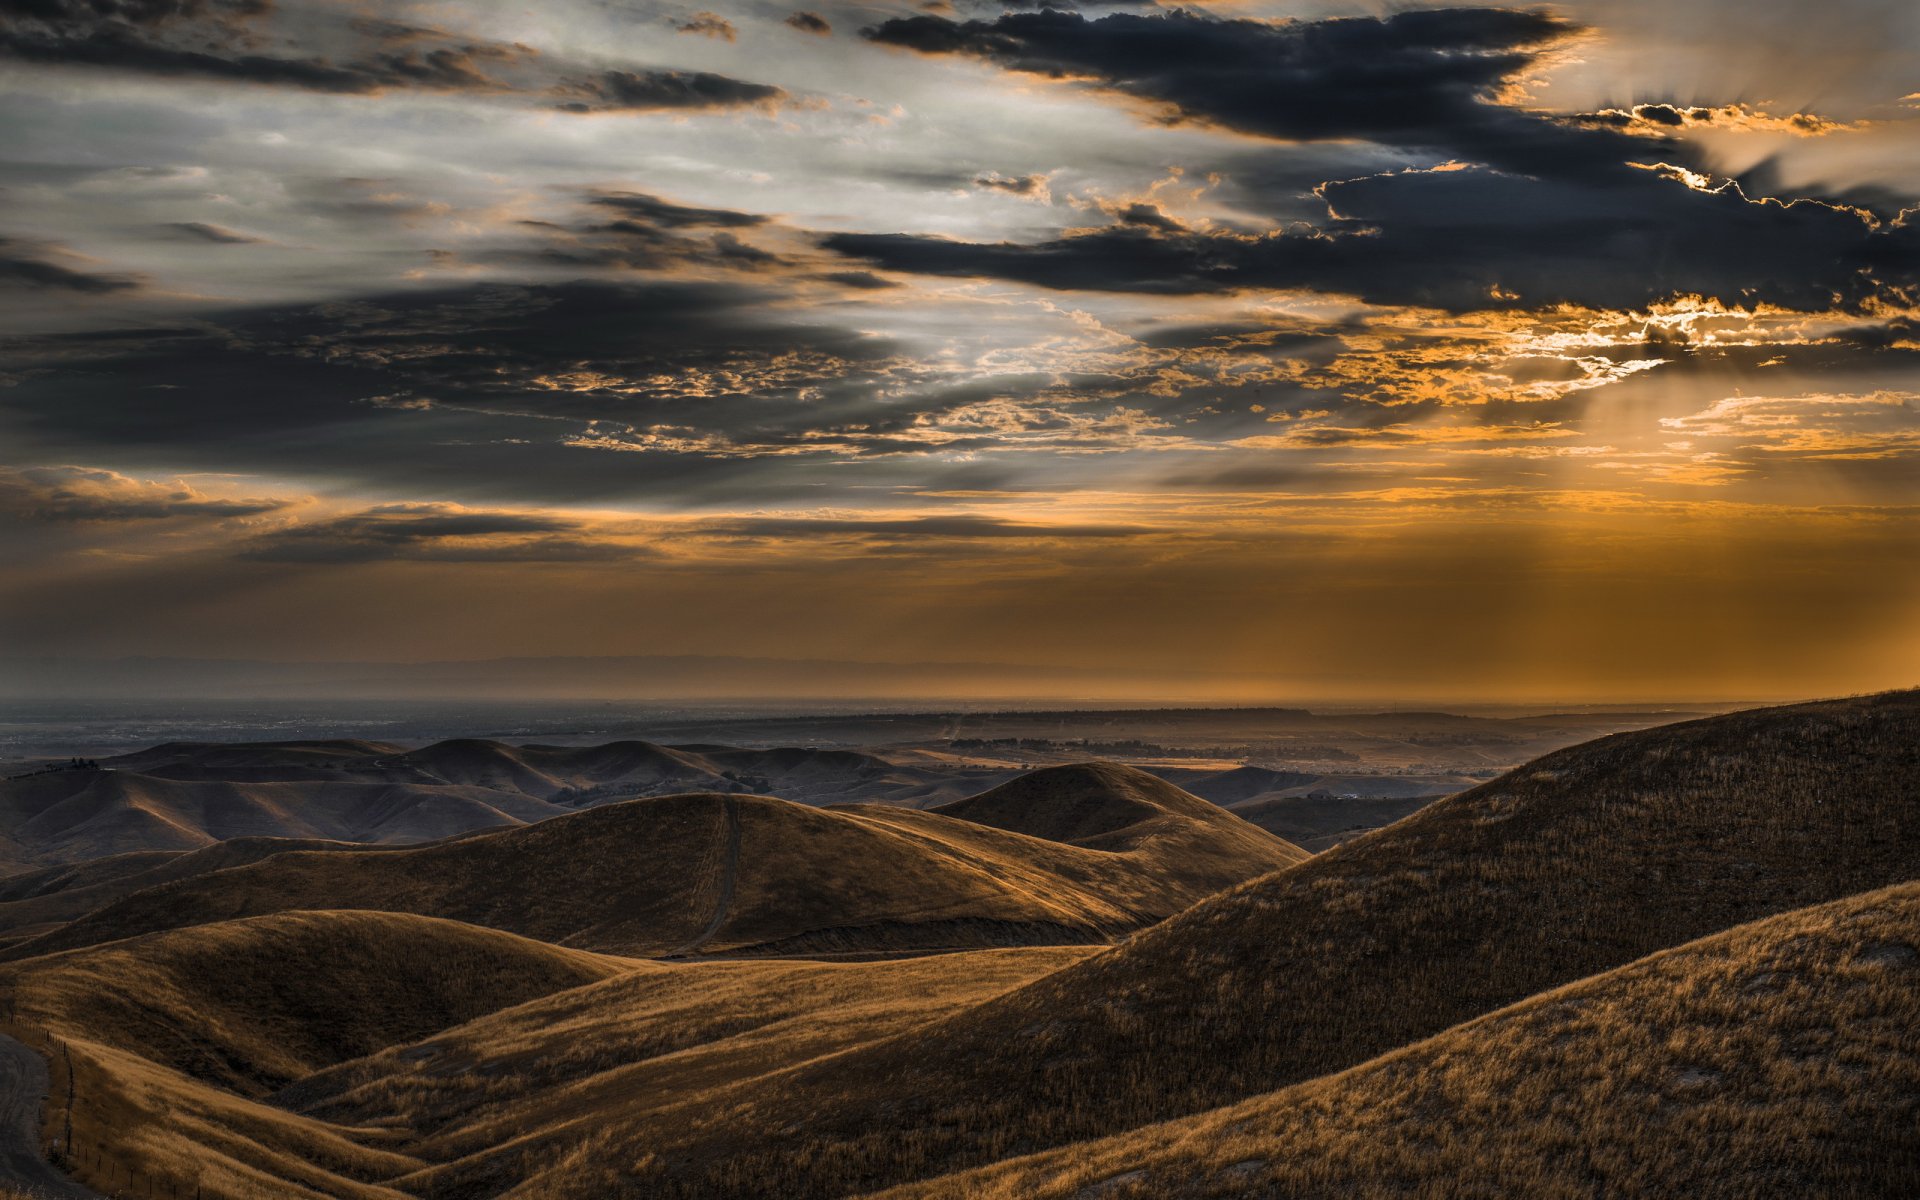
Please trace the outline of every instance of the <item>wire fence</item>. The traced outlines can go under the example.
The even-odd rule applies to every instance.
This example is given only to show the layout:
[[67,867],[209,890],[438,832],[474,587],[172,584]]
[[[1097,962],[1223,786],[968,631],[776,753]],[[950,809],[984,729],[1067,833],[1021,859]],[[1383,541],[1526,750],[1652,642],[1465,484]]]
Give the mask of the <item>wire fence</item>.
[[[84,1119],[76,1132],[75,1115],[81,1090],[75,1057],[68,1042],[35,1025],[22,1022],[14,995],[0,996],[0,1031],[32,1049],[48,1062],[48,1088],[43,1125],[47,1161],[77,1183],[112,1200],[208,1200],[202,1181],[136,1167],[118,1150],[103,1139],[104,1123],[96,1121],[90,1130]],[[38,1198],[50,1195],[44,1188],[10,1188],[12,1196]],[[11,1200],[8,1189],[0,1184],[0,1200]]]

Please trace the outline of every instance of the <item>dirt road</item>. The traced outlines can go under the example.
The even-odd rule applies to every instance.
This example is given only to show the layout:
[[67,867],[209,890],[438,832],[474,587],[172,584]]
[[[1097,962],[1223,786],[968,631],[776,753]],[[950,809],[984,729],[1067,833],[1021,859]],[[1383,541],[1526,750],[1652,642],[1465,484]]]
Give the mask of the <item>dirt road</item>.
[[58,1200],[98,1200],[96,1194],[71,1181],[46,1162],[40,1155],[40,1113],[50,1089],[46,1063],[34,1049],[14,1039],[0,1034],[0,1182],[28,1192],[32,1196]]
[[727,842],[721,867],[715,911],[709,923],[694,939],[672,953],[674,957],[697,953],[718,933],[730,914],[735,894],[741,846],[741,822],[737,800],[730,796],[725,799],[725,814]]

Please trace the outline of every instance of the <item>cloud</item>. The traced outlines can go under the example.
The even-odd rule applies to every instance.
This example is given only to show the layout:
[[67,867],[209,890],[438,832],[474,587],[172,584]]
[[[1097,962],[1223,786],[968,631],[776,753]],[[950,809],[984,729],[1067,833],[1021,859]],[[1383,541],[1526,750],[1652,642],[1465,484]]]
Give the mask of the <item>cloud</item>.
[[715,13],[703,11],[695,14],[691,19],[677,26],[677,32],[713,38],[726,41],[730,43],[737,41],[738,32],[731,22]]
[[[331,29],[308,29],[306,38],[274,38],[269,20],[275,9],[263,0],[31,0],[17,5],[0,33],[0,55],[34,63],[101,68],[152,75],[210,79],[341,93],[370,93],[391,87],[488,91],[504,87],[488,72],[523,61],[527,48],[475,39],[456,39],[438,31],[386,21],[348,20]],[[320,35],[337,42],[340,53],[316,53],[306,42]],[[261,47],[282,49],[285,53],[261,53]]]
[[1574,123],[1595,127],[1629,131],[1641,134],[1670,134],[1689,129],[1710,128],[1739,131],[1788,133],[1799,137],[1817,137],[1840,132],[1854,132],[1864,128],[1864,124],[1837,121],[1809,113],[1770,114],[1744,104],[1713,106],[1681,106],[1665,103],[1642,103],[1623,109],[1611,108],[1569,118]]
[[1738,396],[1724,398],[1693,414],[1659,420],[1661,428],[1691,438],[1729,439],[1770,453],[1813,460],[1870,460],[1920,456],[1920,395],[1910,392],[1883,391],[1867,394],[1820,393],[1788,397]]
[[[544,233],[547,241],[531,255],[537,260],[589,267],[665,272],[687,267],[763,272],[782,263],[778,256],[742,240],[734,231],[755,229],[769,224],[771,219],[763,215],[732,210],[690,207],[641,193],[604,193],[590,197],[594,220],[571,226],[548,222],[527,222],[527,227]],[[611,214],[612,220],[597,219]]]
[[21,520],[107,522],[164,520],[177,518],[224,519],[262,514],[287,507],[286,500],[213,496],[182,480],[162,481],[137,479],[108,469],[66,465],[31,467],[0,467],[0,511]]
[[705,480],[730,474],[705,457],[663,453],[648,472],[636,473],[628,456],[589,454],[569,444],[593,431],[694,425],[696,437],[723,448],[798,442],[803,431],[898,407],[880,398],[907,394],[938,373],[910,362],[894,342],[788,310],[777,291],[714,283],[570,283],[539,285],[474,285],[217,314],[180,329],[138,328],[14,341],[3,364],[16,386],[0,389],[0,417],[23,444],[58,446],[64,459],[101,446],[155,460],[237,470],[434,485],[449,499],[473,492],[562,499],[693,493]]
[[1467,309],[1567,303],[1626,308],[1676,294],[1698,293],[1733,303],[1769,302],[1806,309],[1903,301],[1920,274],[1920,233],[1902,219],[1839,199],[1772,197],[1763,169],[1740,181],[1718,180],[1695,148],[1673,137],[1674,129],[1741,126],[1816,132],[1839,127],[1808,116],[1777,118],[1743,105],[1679,108],[1667,104],[1568,118],[1518,107],[1513,90],[1529,69],[1584,30],[1543,11],[1477,8],[1407,11],[1390,16],[1268,22],[1193,14],[1087,16],[1054,10],[967,21],[925,16],[892,19],[863,32],[870,40],[930,54],[960,55],[1149,104],[1157,121],[1210,125],[1277,142],[1362,140],[1428,159],[1420,166],[1330,179],[1315,189],[1327,211],[1270,231],[1186,230],[1154,205],[1111,209],[1121,228],[1071,233],[1037,243],[961,243],[927,236],[858,233],[829,236],[825,247],[890,270],[1008,279],[1054,288],[1182,294],[1238,289],[1301,288],[1354,295],[1375,303]]
[[1580,149],[1600,134],[1555,128],[1493,103],[1541,53],[1579,34],[1582,27],[1542,10],[1471,8],[1409,11],[1382,18],[1362,17],[1274,22],[1213,17],[1182,10],[1155,16],[1119,12],[1094,19],[1056,9],[959,22],[936,16],[896,18],[862,31],[868,40],[929,54],[980,57],[1011,70],[1118,93],[1150,105],[1161,122],[1209,124],[1273,140],[1315,141],[1359,138],[1398,145],[1439,148],[1513,166]]
[[[566,112],[720,110],[773,104],[785,98],[783,90],[707,72],[664,68],[594,69],[541,55],[529,47],[305,3],[276,5],[265,0],[15,0],[0,31],[0,57],[36,64],[361,95],[397,90],[494,95],[547,104]],[[700,13],[681,30],[734,40],[734,27],[713,13]]]
[[377,506],[343,517],[300,525],[259,536],[240,546],[238,558],[265,562],[346,564],[382,561],[483,562],[569,562],[625,560],[649,556],[652,551],[635,544],[595,536],[586,522],[559,514],[477,509],[446,503],[402,503]]
[[595,77],[570,82],[559,90],[565,98],[557,107],[564,111],[579,113],[608,112],[724,110],[775,107],[789,96],[779,87],[752,83],[705,71],[657,70],[608,70]]
[[817,36],[831,36],[832,31],[830,23],[823,17],[814,12],[801,10],[793,13],[784,19],[784,24],[800,32]]
[[637,193],[622,192],[596,195],[591,202],[627,218],[641,220],[652,226],[670,228],[704,227],[749,228],[765,224],[770,219],[763,215],[730,210],[690,207],[670,202],[655,196]]
[[996,172],[975,176],[972,186],[985,190],[998,191],[1048,204],[1052,202],[1047,175],[1036,174],[1014,177],[1005,176]]
[[890,280],[867,271],[844,271],[824,273],[819,278],[853,288],[863,290],[882,290],[895,288],[902,286],[896,281]]
[[164,227],[175,234],[193,240],[223,245],[258,244],[262,239],[237,232],[221,226],[199,222],[173,222]]
[[57,244],[0,235],[0,287],[16,287],[97,295],[135,290],[142,285],[138,276],[101,273],[81,269],[52,260],[70,254]]
[[1429,306],[1461,311],[1574,303],[1599,308],[1633,308],[1677,294],[1698,294],[1733,304],[1768,303],[1814,311],[1898,297],[1920,272],[1920,243],[1910,228],[1884,224],[1850,207],[1810,201],[1751,200],[1735,186],[1705,191],[1650,172],[1633,172],[1605,185],[1532,178],[1478,168],[1429,172],[1399,172],[1327,184],[1321,189],[1330,219],[1264,233],[1186,230],[1143,211],[1119,226],[1034,243],[968,243],[916,234],[834,234],[821,239],[823,247],[887,270],[951,276],[1004,278],[1055,289],[1184,294],[1251,289],[1306,289],[1349,294],[1380,304]]
[[795,540],[801,539],[930,540],[1014,539],[1026,540],[1131,538],[1152,532],[1149,528],[1136,525],[1021,522],[963,513],[913,517],[857,518],[746,518],[702,522],[696,527],[703,536],[740,539]]

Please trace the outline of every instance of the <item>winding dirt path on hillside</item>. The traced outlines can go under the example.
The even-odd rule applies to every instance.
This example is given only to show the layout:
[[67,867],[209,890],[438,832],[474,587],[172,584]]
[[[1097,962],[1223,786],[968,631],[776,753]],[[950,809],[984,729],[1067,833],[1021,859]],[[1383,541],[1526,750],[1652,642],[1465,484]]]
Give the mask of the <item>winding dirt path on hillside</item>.
[[58,1200],[98,1200],[96,1194],[66,1178],[40,1156],[41,1107],[50,1093],[47,1064],[35,1050],[15,1039],[0,1034],[0,1181],[35,1196]]
[[721,865],[715,911],[707,926],[693,939],[671,953],[673,957],[697,953],[716,936],[730,915],[735,896],[742,838],[742,824],[737,799],[727,795],[724,806],[726,829],[726,845]]

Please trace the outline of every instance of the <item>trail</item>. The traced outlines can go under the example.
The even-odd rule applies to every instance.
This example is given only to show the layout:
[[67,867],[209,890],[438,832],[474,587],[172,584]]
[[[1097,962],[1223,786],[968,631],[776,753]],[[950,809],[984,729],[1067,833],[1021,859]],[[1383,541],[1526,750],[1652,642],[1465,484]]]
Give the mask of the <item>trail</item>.
[[673,957],[696,953],[716,936],[730,915],[735,895],[742,836],[742,828],[738,802],[732,795],[724,798],[727,842],[722,865],[715,911],[707,926],[693,939],[672,953]]
[[41,1106],[50,1093],[47,1065],[36,1051],[12,1038],[0,1034],[0,1183],[26,1191],[29,1195],[57,1200],[97,1200],[96,1194],[71,1181],[44,1160],[39,1153]]

